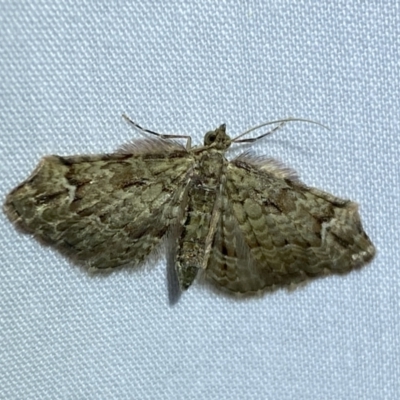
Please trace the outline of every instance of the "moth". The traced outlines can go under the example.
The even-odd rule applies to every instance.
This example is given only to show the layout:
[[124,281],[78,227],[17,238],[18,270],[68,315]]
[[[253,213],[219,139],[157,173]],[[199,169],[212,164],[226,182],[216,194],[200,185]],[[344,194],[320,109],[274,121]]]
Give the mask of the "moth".
[[[232,139],[227,135],[225,124],[205,134],[203,145],[192,147],[190,137],[163,135],[142,128],[125,116],[127,122],[150,135],[144,138],[123,146],[113,154],[62,156],[53,155],[42,158],[34,172],[7,196],[4,206],[8,218],[24,231],[49,244],[93,270],[108,270],[128,264],[139,265],[166,236],[173,255],[176,274],[181,290],[187,289],[199,273],[218,287],[232,293],[256,293],[265,289],[287,286],[330,273],[342,274],[367,263],[374,257],[375,248],[362,227],[357,204],[307,186],[300,181],[295,172],[269,157],[258,157],[245,153],[230,161],[225,158],[225,153],[233,143],[253,142],[274,132],[292,119],[269,122],[255,127]],[[239,139],[251,131],[275,123],[275,128],[256,138]],[[173,139],[187,138],[186,147]]]

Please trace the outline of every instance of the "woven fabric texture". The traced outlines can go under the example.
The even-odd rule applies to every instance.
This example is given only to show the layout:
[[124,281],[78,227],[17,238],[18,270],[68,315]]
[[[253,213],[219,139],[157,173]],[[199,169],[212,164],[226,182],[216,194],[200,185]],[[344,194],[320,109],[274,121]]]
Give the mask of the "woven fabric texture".
[[[43,154],[63,155],[112,152],[118,145],[141,136],[120,119],[124,112],[140,124],[157,132],[190,134],[195,145],[201,143],[205,132],[225,123],[231,137],[263,121],[292,116],[311,119],[330,127],[329,131],[310,124],[293,123],[251,147],[256,154],[273,156],[296,170],[305,183],[359,203],[363,225],[377,248],[376,260],[364,268],[345,276],[324,278],[291,292],[280,290],[255,299],[237,300],[217,293],[200,284],[193,285],[174,305],[169,298],[165,251],[136,270],[125,269],[107,276],[91,276],[55,251],[16,231],[2,213],[0,220],[0,399],[400,399],[400,248],[399,244],[400,164],[400,11],[397,3],[355,2],[224,1],[60,2],[32,1],[1,1],[0,24],[0,166],[2,202],[8,192],[30,174]],[[232,148],[231,157],[250,147]]]

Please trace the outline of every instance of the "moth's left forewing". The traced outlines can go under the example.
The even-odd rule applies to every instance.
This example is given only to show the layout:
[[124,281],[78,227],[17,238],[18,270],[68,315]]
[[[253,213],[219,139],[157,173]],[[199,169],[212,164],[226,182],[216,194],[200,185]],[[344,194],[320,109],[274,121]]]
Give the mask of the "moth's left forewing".
[[[375,249],[362,227],[357,205],[350,201],[340,199],[317,189],[309,188],[298,181],[293,172],[272,160],[266,159],[262,161],[242,156],[229,163],[226,170],[226,184],[225,189],[228,211],[232,216],[230,223],[234,228],[230,230],[242,238],[249,254],[252,273],[257,275],[257,280],[252,279],[252,292],[275,286],[284,286],[299,282],[309,277],[324,275],[328,272],[342,273],[364,264],[372,259],[375,253]],[[226,233],[226,226],[220,226],[220,231],[216,236],[219,242],[227,242],[221,248],[219,259],[220,269],[228,271],[237,268],[235,273],[230,271],[230,276],[234,279],[227,279],[227,273],[221,278],[213,279],[216,284],[234,292],[248,293],[248,288],[241,284],[241,273],[238,265],[234,266],[224,250],[231,240]],[[222,218],[221,225],[225,225]]]

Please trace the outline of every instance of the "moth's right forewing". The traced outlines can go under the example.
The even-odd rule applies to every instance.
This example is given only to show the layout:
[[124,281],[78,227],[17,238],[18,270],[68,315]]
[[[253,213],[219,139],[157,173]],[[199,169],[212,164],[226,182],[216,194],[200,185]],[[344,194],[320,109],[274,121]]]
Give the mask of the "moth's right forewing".
[[8,195],[4,208],[9,218],[27,232],[65,252],[72,257],[97,269],[107,269],[130,263],[136,264],[144,259],[165,234],[179,212],[180,203],[179,198],[180,188],[184,187],[193,163],[190,152],[171,146],[162,152],[158,138],[154,147],[147,142],[148,147],[143,151],[130,154],[122,152],[108,155],[78,156],[65,157],[51,156],[43,158],[32,175]]

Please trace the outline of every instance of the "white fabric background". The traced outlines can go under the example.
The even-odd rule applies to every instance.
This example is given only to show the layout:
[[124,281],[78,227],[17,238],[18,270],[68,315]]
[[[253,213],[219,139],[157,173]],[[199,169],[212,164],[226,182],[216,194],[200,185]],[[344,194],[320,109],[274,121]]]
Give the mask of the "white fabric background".
[[334,5],[284,1],[275,2],[193,1],[174,0],[167,2],[91,2],[0,1],[0,121],[1,197],[28,176],[43,154],[108,153],[139,134],[125,125],[120,116],[124,112],[144,126],[160,132],[192,134],[194,144],[201,143],[203,134],[225,122],[231,136],[264,121],[290,116],[313,119],[329,126],[330,132],[309,124],[294,123],[254,146],[256,153],[276,157],[297,170],[305,183],[359,202],[364,227],[378,249],[377,257],[368,267],[345,276],[321,279],[293,292],[282,290],[256,299],[236,300],[218,294],[197,283],[174,306],[169,302],[165,254],[134,271],[123,270],[108,276],[92,277],[51,249],[16,231],[2,213],[0,222],[0,397],[6,399],[157,399],[400,399],[400,271],[399,266],[400,138],[400,10],[397,2],[339,2]]

